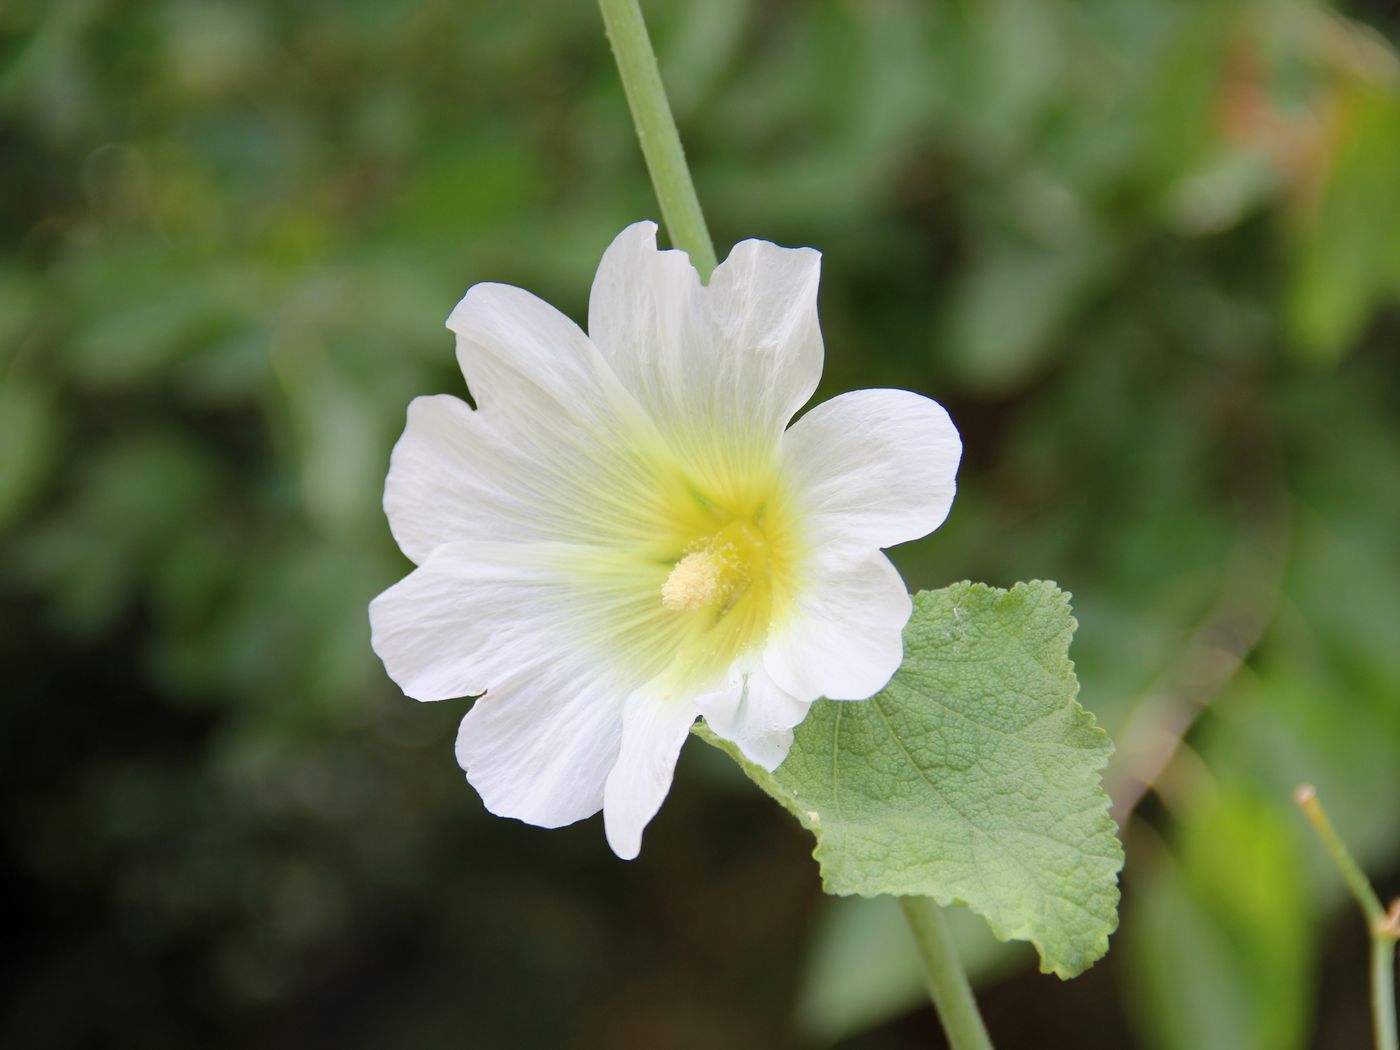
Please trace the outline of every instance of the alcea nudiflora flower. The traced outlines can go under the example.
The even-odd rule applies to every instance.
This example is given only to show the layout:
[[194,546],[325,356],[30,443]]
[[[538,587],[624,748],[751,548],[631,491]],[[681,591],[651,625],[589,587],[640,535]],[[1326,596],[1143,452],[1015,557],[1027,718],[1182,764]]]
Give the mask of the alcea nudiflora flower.
[[617,855],[630,859],[669,787],[680,748],[698,715],[757,764],[773,770],[786,756],[795,728],[815,699],[859,700],[882,689],[902,660],[901,632],[912,610],[906,587],[880,549],[926,535],[947,517],[961,448],[957,432],[939,404],[904,390],[865,390],[838,396],[787,425],[817,387],[824,356],[816,308],[820,255],[756,240],[739,243],[705,286],[683,252],[656,250],[654,223],[637,223],[621,232],[602,258],[590,297],[588,334],[540,299],[514,287],[486,283],[471,288],[447,320],[476,409],[449,395],[416,398],[390,464],[384,503],[394,537],[418,568],[371,603],[373,646],[404,693],[421,700],[480,695],[461,723],[457,759],[491,812],[552,828],[604,811],[607,838]]

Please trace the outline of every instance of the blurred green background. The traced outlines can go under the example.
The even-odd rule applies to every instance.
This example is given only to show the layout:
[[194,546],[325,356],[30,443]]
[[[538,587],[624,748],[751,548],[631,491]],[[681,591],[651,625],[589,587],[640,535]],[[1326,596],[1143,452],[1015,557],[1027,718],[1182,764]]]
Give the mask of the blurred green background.
[[[457,0],[12,0],[0,6],[0,782],[6,946],[0,966],[0,1042],[7,1047],[901,1048],[940,1045],[895,908],[822,898],[803,832],[718,755],[693,740],[638,862],[613,859],[597,821],[549,832],[488,816],[454,764],[451,741],[465,702],[418,705],[398,694],[369,650],[366,602],[406,571],[378,506],[389,451],[415,394],[463,391],[442,320],[471,282],[499,279],[529,288],[582,321],[593,266],[622,225],[657,214],[594,5],[580,0],[504,4]],[[1400,70],[1394,3],[1328,6],[1296,0],[657,1],[645,5],[718,248],[750,235],[824,250],[822,310],[829,362],[819,398],[859,386],[904,385],[947,404],[967,443],[959,496],[945,528],[895,555],[912,587],[1050,577],[1075,594],[1083,699],[1120,744],[1108,776],[1128,850],[1121,928],[1104,963],[1066,985],[960,923],[997,1046],[1235,1050],[1368,1046],[1364,933],[1288,796],[1310,779],[1385,895],[1400,893]]]

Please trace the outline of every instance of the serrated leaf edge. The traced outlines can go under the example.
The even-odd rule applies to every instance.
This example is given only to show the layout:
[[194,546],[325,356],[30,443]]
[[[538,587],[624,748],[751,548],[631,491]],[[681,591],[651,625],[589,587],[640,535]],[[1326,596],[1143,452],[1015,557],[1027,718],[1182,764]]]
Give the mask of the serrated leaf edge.
[[[1095,938],[1083,964],[1048,960],[1045,951],[1026,925],[1001,925],[970,902],[952,895],[926,895],[941,906],[961,905],[983,917],[996,939],[1004,943],[1014,940],[1030,943],[1038,954],[1040,971],[1067,980],[1084,972],[1107,953],[1110,938],[1119,925],[1118,906],[1121,901],[1119,879],[1125,858],[1118,826],[1111,813],[1111,799],[1102,791],[1102,801],[1098,806],[1100,829],[1110,831],[1117,865],[1112,889],[1114,910],[1105,929]],[[815,839],[811,855],[818,864],[824,892],[836,896],[857,896],[869,899],[890,894],[853,889],[833,890],[829,879],[819,816],[801,805],[800,800],[779,786],[771,773],[745,759],[736,746],[716,735],[701,719],[691,728],[694,734],[734,758],[751,781],[790,812]],[[1085,729],[1104,746],[1095,749],[1087,767],[1097,772],[1105,769],[1114,751],[1113,742],[1092,713],[1078,702],[1080,686],[1067,639],[1063,656],[1075,685],[1068,705],[1076,728]],[[1071,593],[1064,590],[1053,580],[1020,581],[1007,589],[968,580],[950,584],[945,590],[961,587],[997,598],[1013,596],[1019,590],[1048,585],[1054,589],[1071,620],[1067,636],[1071,640],[1079,624],[1072,611]],[[914,595],[916,606],[920,597],[936,593],[923,589]]]

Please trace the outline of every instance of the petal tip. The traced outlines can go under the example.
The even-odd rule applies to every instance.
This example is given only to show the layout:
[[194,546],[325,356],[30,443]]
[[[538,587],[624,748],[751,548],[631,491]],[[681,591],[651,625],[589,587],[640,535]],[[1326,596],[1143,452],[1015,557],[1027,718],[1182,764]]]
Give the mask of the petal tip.
[[641,841],[641,831],[624,830],[615,828],[614,823],[608,820],[605,809],[605,832],[608,844],[614,853],[620,860],[629,861],[635,860],[639,856]]
[[620,231],[614,239],[613,243],[626,240],[633,240],[650,241],[654,247],[659,225],[656,221],[649,219],[642,219],[629,224]]

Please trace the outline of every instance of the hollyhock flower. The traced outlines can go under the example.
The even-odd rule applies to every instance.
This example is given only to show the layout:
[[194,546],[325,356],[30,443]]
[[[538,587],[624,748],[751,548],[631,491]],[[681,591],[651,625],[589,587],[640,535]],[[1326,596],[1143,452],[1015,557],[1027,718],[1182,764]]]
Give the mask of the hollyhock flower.
[[901,633],[912,610],[906,587],[880,549],[926,535],[947,517],[961,448],[957,432],[939,404],[904,390],[865,390],[838,396],[787,425],[817,386],[824,358],[816,308],[820,253],[753,240],[739,243],[705,286],[683,252],[656,250],[654,223],[637,223],[623,231],[604,254],[591,291],[588,334],[546,303],[518,288],[488,283],[472,287],[447,319],[476,409],[448,395],[416,398],[390,463],[384,502],[393,536],[417,568],[370,605],[374,649],[405,694],[423,700],[480,695],[461,723],[456,756],[490,811],[551,828],[604,810],[607,839],[618,856],[631,859],[669,787],[680,749],[696,717],[770,771],[785,759],[796,726],[815,699],[859,700],[881,690],[902,661]]

